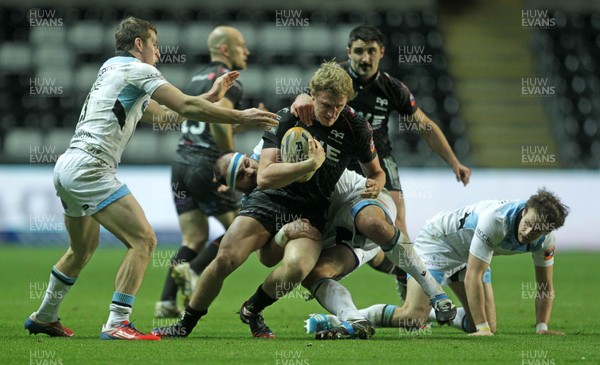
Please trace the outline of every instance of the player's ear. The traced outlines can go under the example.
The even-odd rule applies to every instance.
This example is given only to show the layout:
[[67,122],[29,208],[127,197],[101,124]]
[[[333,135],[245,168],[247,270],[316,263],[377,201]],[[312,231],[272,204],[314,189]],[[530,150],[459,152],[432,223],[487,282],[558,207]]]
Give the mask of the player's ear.
[[385,53],[385,48],[383,45],[381,48],[381,53],[380,58],[384,58],[383,57]]
[[141,52],[143,45],[144,42],[143,41],[140,37],[138,37],[134,39],[134,41],[133,48],[138,51]]
[[224,55],[224,56],[229,57],[229,49],[227,45],[225,44],[221,44],[219,47],[220,52]]
[[347,47],[346,49],[348,57],[350,56],[351,51],[350,47]]

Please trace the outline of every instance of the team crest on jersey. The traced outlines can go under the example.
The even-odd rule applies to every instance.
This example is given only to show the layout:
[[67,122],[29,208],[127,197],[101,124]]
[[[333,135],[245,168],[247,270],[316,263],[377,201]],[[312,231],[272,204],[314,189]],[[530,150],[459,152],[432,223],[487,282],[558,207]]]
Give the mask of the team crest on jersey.
[[336,140],[343,140],[345,134],[336,130],[332,130],[329,134],[334,136],[332,137]]
[[142,104],[142,108],[141,109],[142,113],[145,112],[145,111],[147,108],[149,104],[149,100],[145,100]]
[[555,251],[555,246],[552,246],[552,247],[545,251],[544,254],[544,260],[547,261],[553,259]]
[[377,96],[376,101],[375,109],[378,110],[385,112],[389,111],[388,110],[387,106],[388,104],[388,99],[379,97],[378,98]]
[[383,107],[388,105],[388,99],[379,97],[377,97],[376,100],[376,104],[378,104]]

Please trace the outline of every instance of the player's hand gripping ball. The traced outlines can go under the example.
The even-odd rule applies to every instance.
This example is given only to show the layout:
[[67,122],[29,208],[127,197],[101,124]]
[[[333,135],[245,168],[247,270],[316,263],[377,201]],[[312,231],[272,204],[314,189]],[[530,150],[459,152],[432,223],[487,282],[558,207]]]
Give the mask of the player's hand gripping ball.
[[[288,130],[283,137],[280,148],[281,157],[283,162],[294,163],[304,161],[309,158],[309,142],[312,138],[312,136],[306,129],[299,127],[293,127]],[[305,182],[311,179],[315,172],[308,173],[296,181],[300,182]]]

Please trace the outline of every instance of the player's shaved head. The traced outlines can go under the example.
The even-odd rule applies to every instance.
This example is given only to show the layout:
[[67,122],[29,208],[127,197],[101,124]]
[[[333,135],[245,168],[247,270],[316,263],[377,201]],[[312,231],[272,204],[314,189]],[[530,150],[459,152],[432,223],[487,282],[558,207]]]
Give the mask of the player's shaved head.
[[240,70],[246,68],[246,60],[249,53],[243,36],[239,30],[233,27],[227,26],[217,26],[208,36],[207,42],[212,62],[219,61],[224,63],[233,70]]
[[210,33],[207,40],[207,44],[211,54],[215,53],[219,53],[219,46],[224,45],[230,46],[234,38],[242,34],[235,28],[228,26],[218,26]]

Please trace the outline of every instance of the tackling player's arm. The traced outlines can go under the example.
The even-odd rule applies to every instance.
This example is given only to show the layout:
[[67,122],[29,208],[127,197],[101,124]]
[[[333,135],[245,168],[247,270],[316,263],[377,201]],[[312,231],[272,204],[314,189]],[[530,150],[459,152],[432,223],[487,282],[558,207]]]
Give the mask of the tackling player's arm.
[[469,182],[471,171],[468,167],[462,165],[452,150],[446,138],[438,125],[434,122],[418,107],[413,116],[420,125],[418,129],[432,151],[434,152],[446,161],[452,168],[456,176],[457,181],[461,182],[466,186]]
[[[221,152],[229,151],[234,150],[233,135],[233,129],[232,125],[228,124],[221,124],[213,123],[209,125],[210,131],[216,144]],[[224,97],[214,104],[226,108],[230,109],[234,109],[234,106],[231,100],[226,97]]]
[[486,313],[485,306],[485,297],[482,279],[489,265],[487,263],[470,253],[468,259],[464,285],[471,315],[477,329],[477,331],[470,335],[485,336],[489,336],[493,335]]
[[259,162],[257,177],[257,184],[260,189],[277,189],[288,185],[296,181],[309,173],[316,171],[323,163],[325,159],[325,153],[323,148],[319,142],[314,139],[310,139],[309,146],[308,159],[294,163],[279,162],[281,159],[279,149],[275,148],[263,148]]
[[278,124],[276,114],[254,108],[239,111],[234,109],[229,109],[221,107],[210,102],[201,97],[186,95],[173,85],[167,83],[158,87],[152,95],[152,99],[183,116],[185,119],[198,120],[209,123],[240,124],[265,128],[274,126]]
[[553,276],[553,265],[543,267],[539,266],[535,266],[535,273],[537,286],[537,290],[535,302],[536,320],[536,333],[539,334],[564,335],[564,333],[555,331],[548,330],[548,325],[552,309],[554,299]]
[[155,100],[150,100],[146,109],[144,112],[140,121],[151,124],[178,124],[185,120],[182,116],[166,107],[159,104]]
[[381,190],[385,185],[386,177],[385,173],[380,165],[379,158],[374,158],[371,162],[365,163],[360,163],[362,169],[364,173],[367,178],[365,189],[361,194],[361,197],[366,198],[377,198]]

